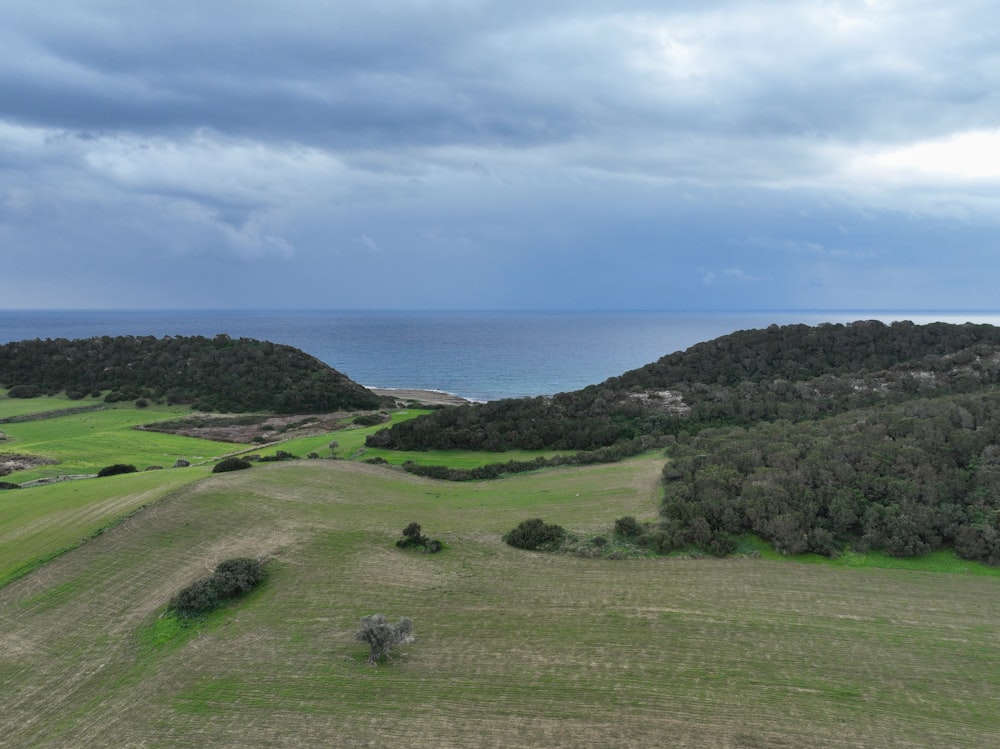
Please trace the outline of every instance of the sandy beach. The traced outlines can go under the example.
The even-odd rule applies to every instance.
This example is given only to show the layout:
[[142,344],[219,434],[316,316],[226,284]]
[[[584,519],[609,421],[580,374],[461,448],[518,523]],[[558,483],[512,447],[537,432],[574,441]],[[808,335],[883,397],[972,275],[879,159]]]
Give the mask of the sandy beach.
[[375,393],[381,396],[389,396],[401,401],[417,401],[429,405],[464,405],[472,402],[462,397],[438,391],[414,389],[391,389],[369,388]]

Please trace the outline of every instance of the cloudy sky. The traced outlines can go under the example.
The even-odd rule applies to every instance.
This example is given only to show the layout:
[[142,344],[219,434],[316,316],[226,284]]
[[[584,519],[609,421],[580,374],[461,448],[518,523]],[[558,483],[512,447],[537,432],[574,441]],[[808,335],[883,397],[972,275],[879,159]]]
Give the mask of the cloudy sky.
[[0,14],[0,308],[660,309],[997,309],[1000,302],[1000,8],[994,0],[762,0],[755,2],[712,0],[497,2],[471,0],[295,1],[4,0]]

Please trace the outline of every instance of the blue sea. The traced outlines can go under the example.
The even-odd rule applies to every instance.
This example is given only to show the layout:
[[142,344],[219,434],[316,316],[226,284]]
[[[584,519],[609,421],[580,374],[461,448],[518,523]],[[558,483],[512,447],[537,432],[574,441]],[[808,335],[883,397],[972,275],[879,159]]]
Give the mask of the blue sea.
[[438,390],[480,401],[563,392],[578,389],[657,360],[662,356],[731,332],[776,324],[842,322],[864,319],[893,320],[1000,323],[1000,312],[857,311],[697,312],[538,312],[262,311],[54,311],[0,311],[0,343],[33,338],[83,338],[106,335],[215,335],[221,333],[287,344],[306,351],[364,385],[382,388],[410,388]]

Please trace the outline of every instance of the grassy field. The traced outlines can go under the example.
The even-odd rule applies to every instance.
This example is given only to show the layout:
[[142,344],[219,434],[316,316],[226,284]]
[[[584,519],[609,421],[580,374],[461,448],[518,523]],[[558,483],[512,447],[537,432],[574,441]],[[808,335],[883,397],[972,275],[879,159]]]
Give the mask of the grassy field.
[[[602,561],[522,552],[505,546],[498,537],[522,519],[536,515],[579,532],[604,532],[620,514],[651,517],[656,508],[660,460],[652,457],[615,465],[545,471],[492,482],[449,484],[419,479],[394,469],[335,460],[264,465],[173,488],[143,511],[0,590],[0,746],[337,747],[986,747],[1000,735],[997,577],[908,570],[836,567],[767,559]],[[215,614],[199,627],[180,630],[158,617],[171,594],[222,559],[239,555],[272,555],[270,579],[249,599]],[[365,666],[366,649],[351,639],[361,615],[412,616],[418,639],[387,665]],[[448,547],[432,557],[399,551],[393,542],[411,520]]]
[[[502,453],[464,450],[436,451],[400,451],[366,447],[365,437],[393,423],[413,418],[427,411],[409,409],[392,413],[389,422],[372,427],[351,428],[320,436],[292,439],[276,447],[259,450],[261,455],[273,454],[278,448],[303,457],[313,452],[322,457],[335,457],[361,461],[379,457],[393,465],[401,465],[408,461],[423,465],[446,465],[456,468],[472,468],[495,462],[520,461],[529,461],[541,456],[549,457],[561,453],[554,451],[507,451]],[[339,444],[334,452],[327,448],[330,440],[336,440]]]
[[[362,460],[379,457],[399,466],[409,460],[423,464],[446,464],[459,468],[468,468],[499,461],[531,460],[540,455],[554,455],[551,451],[518,451],[503,453],[464,451],[407,452],[365,448],[365,437],[386,426],[351,428],[331,433],[285,440],[276,445],[258,446],[213,441],[157,432],[135,430],[136,426],[189,414],[189,407],[153,405],[142,409],[122,403],[97,411],[57,415],[61,410],[102,404],[89,400],[75,401],[64,398],[11,399],[0,395],[0,419],[31,414],[54,414],[48,418],[0,425],[8,438],[0,443],[0,452],[23,453],[59,461],[16,473],[5,480],[21,483],[41,478],[79,474],[94,474],[107,465],[118,463],[134,464],[140,471],[151,465],[170,467],[180,457],[196,464],[210,462],[233,452],[247,452],[268,456],[280,449],[299,456],[315,453],[324,458],[333,457]],[[424,412],[412,409],[391,413],[390,424],[412,418]],[[340,444],[334,453],[328,447],[332,439]]]
[[[170,467],[180,457],[195,463],[212,460],[244,446],[148,431],[137,431],[134,427],[159,420],[170,419],[189,412],[187,408],[153,405],[141,410],[125,403],[102,409],[0,425],[7,438],[0,443],[0,452],[35,455],[59,462],[15,473],[6,479],[20,483],[46,477],[80,474],[94,474],[107,465],[122,463],[135,464],[140,471],[151,465]],[[50,412],[96,404],[62,398],[16,399],[0,397],[0,418]]]
[[0,492],[0,587],[58,555],[83,543],[137,510],[156,501],[184,484],[195,481],[207,475],[205,470],[189,468],[166,471],[145,472],[84,481],[65,482],[24,490]]

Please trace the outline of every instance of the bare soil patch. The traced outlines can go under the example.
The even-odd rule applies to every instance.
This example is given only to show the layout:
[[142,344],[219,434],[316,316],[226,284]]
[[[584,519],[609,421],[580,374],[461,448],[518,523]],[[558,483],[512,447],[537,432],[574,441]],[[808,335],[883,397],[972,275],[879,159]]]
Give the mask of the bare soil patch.
[[348,427],[355,413],[340,412],[331,414],[282,415],[194,416],[184,419],[143,425],[135,428],[143,430],[162,432],[217,441],[249,444],[257,442],[270,442],[327,433]]
[[44,457],[24,454],[0,453],[0,476],[5,476],[11,474],[12,472],[31,469],[43,465],[55,465],[58,461]]
[[[270,442],[329,433],[351,426],[355,417],[364,412],[336,412],[327,414],[272,415],[263,414],[215,415],[197,415],[175,420],[154,423],[136,427],[142,430],[162,432],[210,440],[245,444]],[[398,407],[463,405],[471,403],[462,397],[436,391],[411,389],[372,389],[377,395],[394,398]]]

